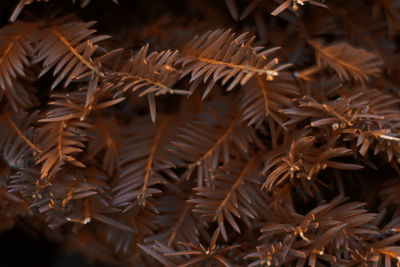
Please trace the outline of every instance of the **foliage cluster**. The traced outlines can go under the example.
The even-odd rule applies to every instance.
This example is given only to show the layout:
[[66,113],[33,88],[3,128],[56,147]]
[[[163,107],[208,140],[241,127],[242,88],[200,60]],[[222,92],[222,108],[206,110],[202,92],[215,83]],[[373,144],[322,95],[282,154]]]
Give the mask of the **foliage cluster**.
[[[9,14],[9,22],[0,27],[0,141],[1,151],[0,218],[2,230],[12,227],[15,221],[30,220],[52,229],[52,234],[67,245],[82,249],[92,260],[125,266],[389,266],[399,264],[400,252],[400,167],[399,43],[400,23],[400,7],[397,0],[314,0],[285,0],[163,1],[171,13],[144,19],[160,1],[150,1],[146,4],[108,1],[109,11],[99,12],[100,1],[42,1],[20,0]],[[130,13],[121,18],[113,11],[129,8]],[[98,34],[95,22],[87,18],[97,17],[99,22]],[[119,30],[107,29],[113,23]],[[184,11],[173,6],[183,4]]]

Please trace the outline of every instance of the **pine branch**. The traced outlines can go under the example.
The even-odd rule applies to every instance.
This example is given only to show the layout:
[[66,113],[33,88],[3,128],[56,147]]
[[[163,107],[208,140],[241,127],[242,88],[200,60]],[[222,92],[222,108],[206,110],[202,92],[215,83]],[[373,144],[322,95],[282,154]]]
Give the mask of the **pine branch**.
[[18,78],[26,77],[26,67],[30,66],[30,59],[33,55],[33,43],[35,42],[38,31],[38,23],[27,23],[19,21],[13,24],[3,27],[0,31],[0,55],[0,88],[4,91],[14,110],[18,110],[18,105],[24,106],[28,106],[31,104],[28,94]]
[[[198,243],[202,237],[201,233],[206,228],[207,224],[200,216],[192,211],[193,207],[192,203],[186,202],[194,197],[194,193],[192,192],[192,182],[182,184],[178,187],[173,186],[169,190],[165,191],[163,196],[158,199],[159,205],[156,206],[159,213],[153,222],[159,225],[157,232],[144,240],[146,244],[151,243],[156,241],[164,244],[173,249],[183,249],[186,247],[181,243]],[[181,189],[188,189],[182,192]]]
[[309,42],[316,52],[316,59],[319,66],[324,67],[328,67],[336,71],[339,76],[342,80],[349,80],[353,79],[357,81],[369,81],[371,76],[378,77],[382,71],[382,63],[376,55],[363,49],[358,49],[351,46],[345,42],[342,42],[323,47],[316,39]]
[[320,103],[311,98],[305,98],[299,101],[300,108],[287,109],[283,111],[289,115],[296,116],[303,119],[311,118],[310,126],[322,129],[331,136],[336,136],[338,133],[343,135],[345,141],[354,141],[361,155],[366,156],[369,150],[373,150],[375,154],[385,151],[390,162],[399,150],[398,137],[400,134],[396,126],[399,122],[400,115],[396,108],[399,99],[392,99],[391,95],[386,95],[376,90],[368,89],[359,91],[354,91],[350,96],[342,98],[337,101],[328,101],[325,103]]
[[[251,266],[255,266],[267,262],[278,265],[292,263],[297,263],[297,266],[317,266],[322,262],[328,262],[332,265],[339,264],[343,264],[359,257],[360,250],[365,246],[369,248],[369,237],[378,235],[378,229],[372,223],[376,216],[374,213],[368,213],[367,209],[361,208],[366,204],[355,202],[343,203],[345,199],[340,195],[328,203],[319,205],[304,215],[280,209],[276,215],[270,214],[267,224],[260,230],[261,234],[259,238],[262,243],[257,247],[257,251],[249,254],[247,258],[255,258]],[[271,240],[283,240],[276,244],[271,244]],[[370,257],[365,257],[365,261],[376,261]],[[354,243],[348,241],[351,237]]]
[[114,82],[114,87],[117,92],[117,96],[128,91],[132,91],[132,93],[137,93],[139,97],[146,96],[148,97],[151,118],[154,123],[156,119],[156,111],[155,96],[167,94],[190,95],[189,91],[171,88],[178,80],[181,71],[176,68],[178,56],[178,51],[172,52],[171,51],[155,52],[148,54],[149,44],[143,47],[123,66],[121,71],[111,73],[107,79]]
[[153,257],[158,261],[163,264],[167,266],[176,266],[183,267],[207,263],[217,265],[227,266],[231,266],[231,265],[225,255],[230,251],[241,246],[237,244],[228,246],[217,246],[216,242],[219,235],[219,230],[217,229],[214,233],[208,246],[205,246],[200,243],[196,244],[191,244],[181,243],[189,248],[188,250],[180,251],[175,251],[164,245],[160,243],[155,244],[151,247],[142,245],[138,245],[144,252]]
[[149,121],[142,118],[136,121],[128,128],[125,134],[128,138],[124,147],[119,151],[120,159],[119,163],[121,167],[120,178],[115,188],[113,189],[116,194],[114,200],[114,205],[125,208],[125,211],[134,207],[137,205],[146,207],[147,199],[156,194],[162,193],[160,189],[153,187],[158,184],[167,183],[167,180],[162,175],[176,179],[177,177],[171,170],[175,165],[173,158],[166,157],[166,147],[169,140],[173,123],[172,118],[165,117],[155,124],[151,124]]
[[54,94],[55,101],[48,103],[56,107],[48,112],[44,118],[38,121],[45,124],[39,128],[39,135],[38,139],[42,149],[42,152],[35,164],[43,163],[41,170],[41,179],[45,178],[49,180],[54,178],[63,165],[67,162],[77,167],[82,168],[86,166],[75,158],[76,154],[82,152],[88,137],[85,136],[87,130],[91,125],[80,120],[81,116],[81,104],[84,100],[84,92],[78,92],[65,95],[61,94]]
[[231,153],[234,153],[236,149],[247,151],[253,142],[260,147],[262,147],[253,129],[246,127],[240,123],[241,114],[237,113],[232,115],[230,111],[234,108],[230,99],[222,100],[206,105],[204,110],[198,115],[198,119],[194,122],[188,123],[185,127],[180,129],[176,139],[171,142],[174,146],[170,152],[176,155],[185,162],[186,172],[181,176],[185,179],[189,179],[196,168],[197,170],[197,177],[198,186],[202,185],[205,179],[210,179],[210,170],[216,170],[220,161],[226,163],[229,161]]
[[246,221],[243,217],[254,219],[258,216],[257,203],[256,199],[262,199],[262,193],[259,187],[259,183],[257,167],[257,155],[246,160],[239,158],[224,165],[214,172],[212,178],[207,181],[207,185],[194,188],[198,197],[187,201],[196,205],[193,210],[202,216],[218,222],[219,228],[224,239],[228,242],[228,235],[224,224],[225,219],[239,233],[241,233],[240,228],[233,216]]
[[2,148],[2,157],[7,162],[10,167],[17,168],[25,167],[32,161],[34,157],[41,153],[41,148],[36,144],[34,139],[35,133],[33,126],[38,116],[37,112],[27,115],[29,114],[3,114],[0,120],[0,124],[3,129],[0,134],[0,145]]
[[332,147],[333,143],[332,141],[323,146],[317,147],[315,146],[316,138],[312,136],[308,136],[306,131],[298,135],[300,136],[297,140],[293,140],[290,145],[281,147],[274,150],[268,154],[264,170],[261,172],[268,177],[263,185],[269,192],[274,185],[279,185],[289,178],[291,183],[295,177],[304,181],[311,181],[320,171],[329,167],[332,168],[348,170],[358,170],[363,168],[363,166],[356,164],[333,161],[332,158],[348,156],[353,154],[351,150],[344,147]]
[[120,168],[119,163],[119,151],[122,147],[121,134],[119,131],[121,125],[117,121],[115,117],[107,117],[103,118],[103,115],[97,113],[97,118],[96,122],[91,130],[93,130],[92,134],[90,134],[90,139],[88,147],[88,158],[94,158],[99,155],[100,159],[99,161],[102,170],[110,177],[112,177],[119,172]]
[[292,79],[287,75],[282,74],[272,81],[265,81],[258,75],[255,76],[244,86],[240,105],[243,115],[242,120],[248,121],[248,126],[253,125],[257,128],[266,120],[266,117],[271,117],[280,125],[285,128],[282,116],[280,114],[282,108],[287,108],[292,106],[292,98],[299,95],[299,89],[292,83]]
[[203,94],[203,99],[207,96],[217,81],[222,79],[222,85],[226,84],[232,78],[234,78],[226,90],[230,91],[240,83],[240,85],[246,84],[248,80],[256,74],[264,76],[267,80],[271,80],[278,75],[279,71],[288,67],[288,64],[277,66],[278,62],[277,57],[269,61],[267,57],[279,48],[274,48],[266,50],[262,47],[253,47],[255,37],[248,37],[247,32],[236,37],[230,30],[224,31],[220,30],[205,33],[201,36],[197,36],[185,46],[182,51],[184,56],[181,60],[183,67],[182,78],[191,73],[191,82],[194,82],[190,91],[191,93],[201,81],[205,82],[210,81]]
[[33,49],[32,44],[35,40],[35,36],[37,33],[38,23],[30,23],[18,22],[11,25],[7,25],[0,30],[1,39],[0,40],[1,53],[0,58],[0,85],[3,90],[7,87],[12,87],[13,85],[12,80],[17,78],[17,74],[23,77],[25,76],[24,69],[25,66],[29,66],[29,57],[31,57],[33,53]]
[[80,21],[72,21],[72,17],[68,16],[53,21],[48,27],[42,30],[40,40],[35,49],[36,57],[33,63],[37,63],[44,61],[44,68],[39,75],[40,78],[42,76],[54,67],[53,76],[58,75],[53,83],[51,89],[53,89],[64,79],[64,87],[68,86],[70,82],[88,71],[100,77],[105,77],[103,72],[93,61],[92,57],[98,48],[96,43],[105,39],[109,38],[109,36],[103,35],[93,36],[94,31],[89,28],[96,23],[92,22],[85,23]]

